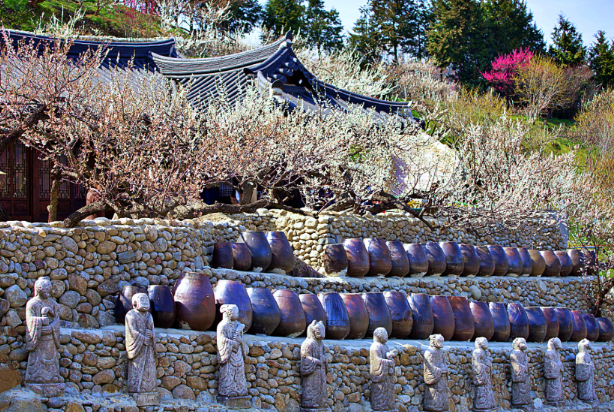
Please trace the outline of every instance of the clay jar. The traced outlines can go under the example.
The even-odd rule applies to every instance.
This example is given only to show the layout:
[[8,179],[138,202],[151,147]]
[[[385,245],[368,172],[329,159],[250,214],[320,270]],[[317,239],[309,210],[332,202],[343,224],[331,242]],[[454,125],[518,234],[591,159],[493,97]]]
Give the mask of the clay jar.
[[236,281],[228,280],[219,280],[216,285],[214,292],[216,305],[216,315],[215,324],[218,324],[222,320],[223,316],[220,310],[221,306],[225,304],[233,304],[237,306],[239,310],[239,316],[238,320],[245,325],[245,331],[248,331],[251,327],[253,319],[253,310],[249,296],[243,284]]
[[392,338],[405,339],[410,333],[413,326],[413,315],[407,297],[404,293],[395,291],[389,291],[384,293],[385,300],[389,309],[392,323],[392,332],[390,336]]
[[227,242],[221,242],[214,245],[212,260],[211,266],[214,268],[233,269],[234,265],[233,253],[231,244]]
[[320,293],[318,297],[326,314],[326,335],[327,339],[331,339],[340,340],[345,338],[350,332],[350,324],[349,315],[343,300],[339,294],[335,292],[330,293]]
[[369,256],[370,269],[367,275],[370,276],[386,276],[391,271],[392,267],[391,254],[384,239],[372,238],[367,238],[363,240]]
[[249,332],[255,334],[271,335],[275,331],[281,320],[281,312],[273,295],[269,289],[265,288],[247,288],[247,292],[252,306],[252,326]]
[[555,311],[559,325],[559,333],[558,338],[563,342],[567,342],[571,337],[573,333],[573,320],[572,316],[570,312],[567,308],[555,308]]
[[572,310],[574,311],[570,311],[572,317],[572,321],[573,331],[569,341],[575,342],[579,342],[587,337],[587,327],[583,316],[581,312],[576,310]]
[[611,341],[614,337],[614,328],[609,318],[603,317],[597,317],[596,321],[599,328],[599,335],[598,342],[607,342]]
[[593,342],[597,341],[599,337],[599,327],[594,316],[591,314],[582,314],[587,328],[587,334],[586,338]]
[[552,338],[558,337],[559,333],[559,325],[558,318],[556,313],[556,309],[552,307],[542,307],[542,312],[544,316],[546,322],[547,328],[546,336],[544,338],[545,342]]
[[205,274],[196,272],[184,272],[177,281],[174,290],[174,298],[176,306],[176,324],[179,328],[200,331],[204,331],[210,328],[214,324],[216,313],[216,307],[214,294],[209,279]]
[[341,296],[347,309],[350,323],[350,331],[346,338],[349,339],[361,339],[366,335],[369,325],[369,316],[361,295],[360,293],[344,293],[339,295]]
[[475,247],[479,260],[480,264],[480,268],[477,276],[481,276],[488,277],[493,275],[495,271],[495,262],[493,257],[488,246],[479,246]]
[[266,271],[272,260],[272,253],[265,232],[247,231],[240,234],[239,239],[239,243],[245,243],[250,251],[251,259],[251,264],[250,271],[261,272]]
[[532,262],[532,269],[531,276],[535,277],[539,277],[543,275],[543,274],[546,269],[546,265],[545,261],[539,250],[533,249],[529,249],[528,252]]
[[269,266],[266,271],[284,274],[290,273],[294,266],[294,257],[291,245],[290,245],[284,232],[278,231],[270,231],[266,233],[266,238],[269,244],[272,258]]
[[495,262],[495,270],[493,274],[495,276],[505,276],[508,272],[509,267],[509,263],[505,251],[502,246],[496,245],[489,245],[488,247],[491,254]]
[[422,277],[428,272],[429,264],[427,256],[423,245],[418,243],[413,243],[409,244],[405,244],[404,248],[407,254],[410,264],[410,268],[409,275],[412,277]]
[[505,247],[504,250],[508,260],[508,269],[507,276],[517,277],[522,274],[523,268],[522,258],[517,248],[513,247]]
[[567,249],[567,253],[572,263],[572,267],[571,276],[582,276],[584,269],[584,256],[579,249]]
[[540,252],[545,262],[546,267],[544,273],[543,271],[543,276],[550,277],[556,277],[560,276],[561,268],[561,264],[559,259],[552,250],[546,250]]
[[424,250],[426,254],[428,262],[428,270],[425,276],[439,276],[446,271],[446,256],[441,248],[438,243],[434,242],[427,242],[424,246]]
[[488,340],[491,340],[494,334],[494,322],[487,303],[478,301],[474,301],[470,303],[470,307],[474,323],[474,334],[472,339],[474,340],[479,337],[484,337]]
[[169,328],[174,325],[176,316],[175,303],[170,289],[168,286],[156,285],[148,286],[148,293],[150,300],[150,311],[152,315],[155,327],[165,328]]
[[458,243],[454,242],[438,242],[443,251],[446,259],[446,268],[442,275],[445,276],[457,276],[461,275],[464,269],[464,262],[462,252]]
[[449,301],[454,315],[454,331],[453,340],[460,341],[468,341],[473,338],[475,331],[474,319],[468,302],[466,298],[461,296],[448,296]]
[[[303,310],[305,315],[306,325],[312,324],[312,321],[320,321],[326,326],[327,322],[327,318],[326,313],[317,295],[313,294],[301,294],[299,296]],[[328,330],[326,334],[328,337]]]
[[565,277],[570,275],[572,271],[574,266],[572,261],[570,257],[568,255],[566,251],[554,251],[555,254],[558,258],[561,264],[561,270],[560,275],[561,277]]
[[460,244],[460,249],[463,257],[464,269],[460,276],[467,277],[475,277],[478,273],[480,269],[480,260],[474,246],[466,244]]
[[238,271],[249,271],[252,265],[252,260],[250,251],[246,243],[231,243],[232,252],[234,269]]
[[140,293],[147,293],[147,289],[143,287],[139,286],[128,285],[123,287],[116,301],[115,306],[114,315],[117,323],[121,324],[125,324],[125,317],[128,312],[133,308],[132,303],[132,298],[135,294]]
[[493,318],[494,328],[494,333],[492,339],[499,342],[507,342],[510,336],[511,328],[506,306],[504,303],[494,302],[490,302],[489,307],[491,314]]
[[522,260],[522,269],[521,276],[529,276],[531,275],[533,270],[533,266],[531,257],[527,248],[517,248]]
[[529,334],[529,323],[527,315],[522,305],[515,303],[510,303],[507,307],[508,315],[510,322],[510,335],[509,339],[513,340],[516,338],[521,337],[528,340]]
[[347,256],[348,264],[347,276],[351,277],[362,278],[368,273],[370,268],[369,255],[361,239],[346,239],[343,244]]
[[434,324],[433,334],[441,334],[444,338],[445,342],[451,340],[454,335],[455,324],[453,311],[447,296],[438,295],[434,296],[430,296],[431,307],[433,312]]
[[299,296],[293,291],[285,289],[279,289],[274,292],[273,295],[281,313],[281,319],[279,324],[273,334],[277,336],[292,337],[300,336],[306,330],[306,319]]
[[409,273],[410,267],[410,262],[407,254],[401,241],[387,241],[386,244],[390,252],[391,256],[392,268],[387,276],[392,277],[405,277]]
[[434,326],[434,318],[429,295],[421,293],[413,293],[407,297],[412,313],[413,323],[412,330],[410,334],[410,338],[415,339],[428,339],[433,332]]
[[337,276],[346,274],[348,267],[348,261],[347,257],[346,252],[342,244],[331,244],[326,247],[323,258],[324,268],[327,275]]
[[529,324],[529,335],[527,341],[532,342],[537,342],[539,343],[544,342],[547,332],[547,325],[545,317],[541,308],[539,307],[529,307],[525,309],[526,313]]
[[392,323],[389,310],[384,297],[383,293],[375,292],[371,292],[367,293],[363,293],[362,298],[369,316],[369,324],[366,336],[368,337],[372,337],[375,330],[379,327],[385,328],[389,336],[392,332]]

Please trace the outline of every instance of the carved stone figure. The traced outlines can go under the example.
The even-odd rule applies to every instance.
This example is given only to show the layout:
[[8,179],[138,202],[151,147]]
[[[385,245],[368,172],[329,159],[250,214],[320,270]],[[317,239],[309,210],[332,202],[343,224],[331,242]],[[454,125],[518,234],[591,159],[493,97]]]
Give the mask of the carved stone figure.
[[559,350],[563,347],[559,338],[553,338],[548,341],[548,349],[545,354],[544,359],[544,374],[546,381],[545,393],[546,397],[546,404],[554,406],[563,406],[565,402],[564,393],[562,384],[563,372],[563,364],[561,360]]
[[24,382],[25,386],[45,397],[63,396],[65,387],[64,381],[60,374],[59,364],[60,334],[59,305],[50,295],[52,287],[50,280],[45,277],[37,279],[34,288],[34,297],[27,302],[26,309],[26,348],[29,354]]
[[251,407],[250,396],[248,395],[245,371],[245,360],[248,353],[248,349],[247,345],[243,340],[244,324],[238,321],[239,315],[239,309],[237,305],[231,304],[226,304],[221,306],[220,310],[223,315],[223,319],[219,324],[217,328],[218,358],[218,363],[220,366],[218,388],[218,401],[231,408],[236,409],[243,409]]
[[157,405],[159,401],[157,392],[154,392],[157,376],[155,358],[155,335],[153,319],[149,311],[150,303],[148,295],[144,293],[138,293],[132,296],[133,309],[126,314],[125,323],[125,334],[126,348],[128,360],[127,389],[133,396],[138,406],[148,406]]
[[531,398],[531,385],[529,371],[528,359],[525,351],[527,347],[525,338],[516,338],[513,342],[513,349],[510,356],[511,365],[512,395],[511,403],[516,408],[522,409],[526,411],[533,411],[534,409],[533,402]]
[[589,403],[597,403],[599,402],[595,392],[595,386],[594,382],[595,372],[595,365],[588,350],[592,350],[589,339],[582,339],[578,345],[578,353],[576,357],[576,379],[578,382],[578,398],[583,401]]
[[473,411],[488,411],[492,410],[496,407],[494,394],[491,381],[492,363],[490,355],[488,351],[488,343],[487,339],[483,337],[478,337],[475,342],[476,349],[473,352],[472,368],[473,370],[473,381],[475,389]]
[[325,347],[322,342],[325,336],[325,328],[323,323],[314,321],[308,326],[307,333],[307,337],[301,347],[301,359],[300,370],[302,378],[302,387],[303,391],[301,399],[301,410],[305,412],[320,411],[330,411],[327,405],[328,398],[327,389],[327,384],[328,362],[325,352]]
[[385,328],[379,327],[374,332],[374,341],[370,348],[370,371],[372,383],[371,388],[371,408],[375,411],[395,411],[396,396],[394,388],[394,381],[395,363],[393,358],[399,354],[396,350],[390,351],[386,343],[388,340],[388,335]]
[[430,335],[430,347],[426,349],[424,356],[424,380],[427,386],[424,396],[424,402],[423,406],[425,411],[438,412],[444,412],[449,410],[448,385],[448,368],[443,354],[444,339],[442,335],[438,334]]

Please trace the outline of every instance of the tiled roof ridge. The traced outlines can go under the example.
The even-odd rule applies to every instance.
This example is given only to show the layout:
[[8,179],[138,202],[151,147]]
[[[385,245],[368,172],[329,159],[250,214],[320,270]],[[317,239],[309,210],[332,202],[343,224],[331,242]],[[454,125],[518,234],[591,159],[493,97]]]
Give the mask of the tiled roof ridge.
[[10,34],[22,35],[26,37],[45,39],[55,39],[66,40],[76,42],[85,42],[95,44],[102,44],[133,45],[135,46],[151,44],[156,44],[175,43],[174,37],[137,38],[124,38],[112,36],[79,35],[64,37],[46,33],[38,34],[28,31],[13,29],[4,29]]

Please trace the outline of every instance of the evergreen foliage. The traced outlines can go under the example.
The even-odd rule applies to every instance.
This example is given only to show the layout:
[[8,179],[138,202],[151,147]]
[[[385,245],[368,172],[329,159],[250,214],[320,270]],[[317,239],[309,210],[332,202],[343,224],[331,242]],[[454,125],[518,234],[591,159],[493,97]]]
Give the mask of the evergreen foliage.
[[605,36],[605,32],[600,30],[596,35],[596,40],[590,47],[588,53],[588,59],[590,68],[595,72],[595,80],[605,87],[614,87],[614,42],[609,42]]
[[315,47],[320,56],[323,50],[327,51],[338,50],[343,47],[343,38],[342,34],[343,28],[338,11],[334,9],[328,11],[324,8],[324,4],[323,0],[308,0],[304,22],[304,29],[302,33],[310,45]]
[[550,46],[548,52],[555,61],[566,67],[581,65],[585,63],[586,53],[586,48],[583,43],[582,36],[573,24],[562,15],[559,15],[559,20],[552,34],[553,45]]
[[226,23],[225,29],[232,33],[241,32],[248,34],[252,32],[258,25],[262,18],[263,9],[257,0],[244,0],[240,2],[235,2],[231,4],[230,11],[231,15],[229,20]]
[[[305,13],[305,7],[300,0],[268,0],[265,6],[263,14],[263,27],[267,30],[274,36],[280,36],[286,32],[291,31],[296,34],[302,31],[303,25],[303,17]],[[264,33],[262,37],[267,37]]]

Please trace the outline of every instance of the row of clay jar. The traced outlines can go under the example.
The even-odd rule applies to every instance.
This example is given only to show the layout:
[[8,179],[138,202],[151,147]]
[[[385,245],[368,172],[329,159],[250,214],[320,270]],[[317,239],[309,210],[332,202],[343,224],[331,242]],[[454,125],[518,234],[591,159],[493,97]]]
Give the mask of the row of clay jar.
[[[219,308],[224,304],[235,304],[239,309],[239,320],[250,333],[294,337],[304,334],[307,326],[314,320],[324,322],[328,339],[361,339],[372,334],[377,327],[384,327],[392,338],[426,339],[432,334],[440,334],[447,340],[467,341],[479,337],[497,341],[507,341],[519,337],[534,342],[541,342],[557,336],[562,341],[579,341],[586,338],[592,341],[610,341],[614,336],[614,329],[608,318],[595,318],[591,315],[563,308],[527,307],[514,303],[506,304],[494,302],[470,302],[463,296],[432,296],[416,293],[409,295],[397,291],[361,293],[344,293],[298,294],[292,290],[282,289],[272,291],[266,288],[246,288],[241,282],[220,279],[213,290],[207,276],[201,273],[186,272],[178,281],[173,290],[165,286],[149,286],[151,310],[156,327],[174,327],[203,331],[208,330],[222,319]],[[126,313],[131,307],[132,294],[143,291],[134,286],[126,286],[118,297],[115,312],[118,323],[122,323]]]
[[294,266],[294,258],[292,248],[284,232],[274,231],[266,232],[248,231],[240,234],[237,242],[221,242],[214,245],[211,267],[215,268],[232,269],[240,271],[269,272],[273,272],[285,274],[291,271]]
[[548,276],[552,277],[565,276],[579,276],[584,272],[585,263],[594,256],[585,250],[569,249],[565,251],[538,250],[512,247],[504,247],[497,245],[475,246],[453,242],[434,242],[405,244],[400,241],[387,241],[383,239],[368,238],[364,239],[347,239],[341,244],[330,245],[325,249],[324,268],[327,275],[356,277],[373,276],[404,277],[409,275],[413,277],[432,276]]

